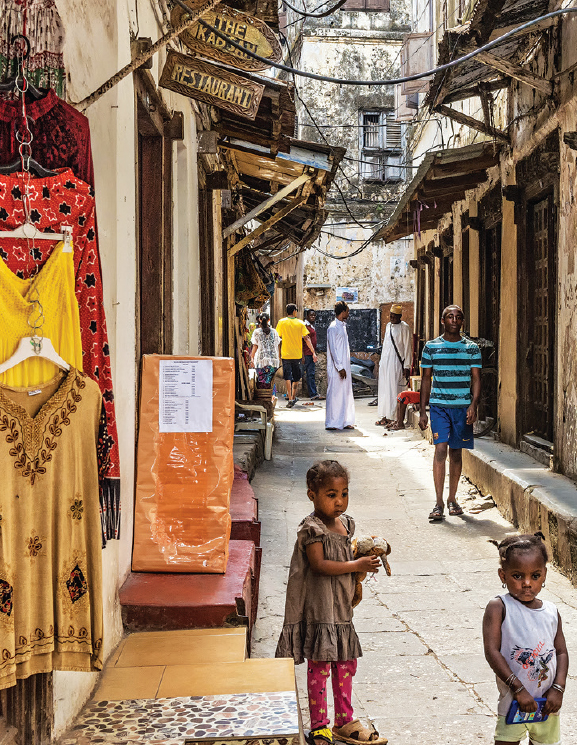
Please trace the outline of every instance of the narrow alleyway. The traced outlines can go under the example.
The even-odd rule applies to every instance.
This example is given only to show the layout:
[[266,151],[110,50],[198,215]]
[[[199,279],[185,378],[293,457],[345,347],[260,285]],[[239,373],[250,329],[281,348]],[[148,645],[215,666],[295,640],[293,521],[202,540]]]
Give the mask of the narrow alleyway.
[[[335,457],[351,471],[349,512],[356,520],[357,532],[381,535],[391,543],[391,578],[382,573],[364,585],[364,598],[353,618],[364,650],[354,685],[356,716],[371,718],[382,735],[388,737],[390,744],[461,744],[492,743],[497,692],[494,677],[483,656],[481,629],[483,611],[489,599],[500,592],[497,549],[487,539],[499,539],[516,530],[492,507],[473,513],[483,502],[480,495],[463,479],[457,496],[465,511],[464,517],[445,519],[443,523],[430,525],[426,517],[435,502],[431,474],[432,448],[413,430],[382,436],[383,429],[375,426],[375,410],[363,399],[356,402],[358,428],[354,431],[325,432],[323,407],[298,405],[293,409],[276,411],[277,431],[273,460],[264,464],[251,483],[259,500],[263,551],[259,613],[253,636],[252,657],[273,657],[283,618],[285,583],[298,522],[312,510],[305,491],[305,472],[315,460]],[[570,675],[562,713],[562,744],[576,744],[576,594],[569,581],[550,567],[542,598],[555,602],[562,617],[570,655]],[[309,725],[304,665],[296,667],[305,727]]]

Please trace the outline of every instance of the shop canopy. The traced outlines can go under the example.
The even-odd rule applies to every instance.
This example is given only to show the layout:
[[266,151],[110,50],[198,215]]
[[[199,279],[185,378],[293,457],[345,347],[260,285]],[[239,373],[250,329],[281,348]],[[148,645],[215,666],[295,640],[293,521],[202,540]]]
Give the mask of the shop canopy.
[[[441,113],[500,141],[508,142],[508,135],[495,127],[492,114],[491,97],[492,92],[509,86],[512,80],[517,80],[547,95],[552,95],[553,82],[536,74],[524,65],[526,58],[545,28],[556,22],[555,18],[545,20],[513,36],[487,52],[483,52],[465,62],[445,71],[438,72],[430,83],[425,102],[431,110]],[[439,45],[439,65],[444,64],[460,57],[499,37],[526,22],[550,12],[550,0],[478,0],[471,19],[467,24],[447,30]],[[483,122],[452,108],[449,104],[475,96],[480,97],[483,114]]]
[[375,234],[374,240],[383,240],[387,243],[415,233],[436,228],[440,219],[451,210],[454,203],[464,199],[467,191],[473,189],[487,180],[487,169],[498,164],[498,158],[501,147],[497,142],[483,142],[461,148],[440,150],[426,155],[413,179],[406,189],[388,223]]

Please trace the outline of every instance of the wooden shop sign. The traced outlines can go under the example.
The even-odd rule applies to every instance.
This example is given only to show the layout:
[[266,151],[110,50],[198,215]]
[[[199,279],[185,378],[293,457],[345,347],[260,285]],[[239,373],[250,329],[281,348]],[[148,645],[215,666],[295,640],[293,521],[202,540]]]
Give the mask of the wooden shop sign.
[[[269,27],[262,21],[245,13],[220,4],[203,15],[203,20],[209,25],[218,30],[246,49],[274,62],[280,62],[282,58],[282,49],[277,39]],[[180,34],[180,38],[187,47],[198,54],[247,71],[258,71],[266,69],[270,66],[246,55],[208,29],[202,23],[198,22]],[[179,6],[175,6],[171,14],[171,22],[174,27],[182,22],[185,11]],[[188,0],[187,5],[195,9],[195,0]]]
[[232,112],[249,119],[255,119],[265,86],[245,78],[225,69],[192,57],[169,51],[159,84],[160,86],[184,95]]

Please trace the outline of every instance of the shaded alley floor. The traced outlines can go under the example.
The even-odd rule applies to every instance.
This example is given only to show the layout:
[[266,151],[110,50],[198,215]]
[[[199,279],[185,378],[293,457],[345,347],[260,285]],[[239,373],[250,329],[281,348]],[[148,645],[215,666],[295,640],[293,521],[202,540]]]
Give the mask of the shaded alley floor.
[[[390,578],[382,572],[364,585],[364,599],[355,611],[354,621],[364,651],[354,683],[354,706],[358,717],[371,719],[391,744],[464,744],[493,743],[497,694],[494,676],[484,658],[481,625],[486,602],[503,591],[497,574],[498,552],[488,539],[500,540],[516,530],[492,507],[475,512],[485,501],[463,478],[457,496],[466,513],[431,525],[426,518],[435,502],[431,472],[432,447],[411,429],[383,437],[383,428],[375,426],[376,409],[367,406],[369,399],[356,400],[357,428],[353,431],[325,431],[323,406],[298,405],[286,410],[282,399],[276,411],[276,437],[272,460],[261,465],[252,483],[259,505],[263,552],[258,619],[253,634],[252,657],[273,657],[282,624],[287,573],[298,524],[313,508],[306,495],[305,472],[317,459],[336,458],[351,471],[349,514],[356,519],[357,532],[383,536],[392,545]],[[552,567],[540,598],[552,600],[560,610],[570,655],[570,674],[562,711],[562,744],[576,744],[576,593],[570,582]],[[305,728],[309,727],[304,664],[296,668]]]

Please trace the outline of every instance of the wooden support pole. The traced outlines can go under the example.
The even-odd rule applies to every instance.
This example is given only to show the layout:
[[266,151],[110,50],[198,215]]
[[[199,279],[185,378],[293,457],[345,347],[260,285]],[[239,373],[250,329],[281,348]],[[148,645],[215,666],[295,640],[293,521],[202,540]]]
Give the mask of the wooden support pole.
[[271,228],[276,223],[285,217],[302,204],[307,198],[303,196],[298,196],[287,205],[276,213],[252,232],[246,236],[229,249],[229,256],[233,256],[237,253],[253,240]]
[[261,203],[245,215],[224,229],[222,238],[226,238],[254,218],[271,207],[279,201],[295,190],[300,186],[312,178],[308,174],[304,173],[295,179],[289,184]]
[[490,52],[481,52],[476,56],[476,60],[497,70],[502,73],[507,75],[536,89],[547,95],[551,95],[553,90],[553,86],[552,82],[533,73],[519,65],[511,62]]
[[461,112],[459,112],[445,105],[439,105],[434,109],[439,113],[450,118],[459,123],[464,125],[507,143],[509,143],[509,138],[505,133],[493,127],[489,127],[485,124],[474,118]]

